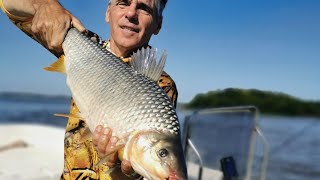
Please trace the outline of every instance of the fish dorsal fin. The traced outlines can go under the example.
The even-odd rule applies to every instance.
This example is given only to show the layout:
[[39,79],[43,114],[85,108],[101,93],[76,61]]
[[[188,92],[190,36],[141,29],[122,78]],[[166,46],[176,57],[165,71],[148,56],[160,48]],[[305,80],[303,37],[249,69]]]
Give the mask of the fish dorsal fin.
[[60,72],[61,73],[66,74],[66,72],[64,64],[64,55],[61,55],[58,60],[53,63],[49,66],[44,68],[44,70],[56,72]]
[[158,50],[157,48],[153,48],[147,47],[148,48],[143,48],[134,53],[133,54],[130,63],[134,69],[138,72],[151,79],[155,81],[157,81],[160,77],[163,71],[164,66],[166,61],[167,55],[165,51],[161,54],[160,59],[158,55],[157,56]]

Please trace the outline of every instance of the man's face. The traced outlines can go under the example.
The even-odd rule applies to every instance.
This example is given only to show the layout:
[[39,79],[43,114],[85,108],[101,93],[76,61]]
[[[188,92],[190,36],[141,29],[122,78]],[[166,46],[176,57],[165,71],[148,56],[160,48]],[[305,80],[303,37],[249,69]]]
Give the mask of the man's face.
[[158,16],[156,7],[154,5],[153,0],[117,0],[109,6],[106,15],[106,22],[110,23],[111,31],[111,43],[115,43],[115,45],[123,49],[131,51],[148,43],[152,35],[158,33],[161,27],[161,20]]

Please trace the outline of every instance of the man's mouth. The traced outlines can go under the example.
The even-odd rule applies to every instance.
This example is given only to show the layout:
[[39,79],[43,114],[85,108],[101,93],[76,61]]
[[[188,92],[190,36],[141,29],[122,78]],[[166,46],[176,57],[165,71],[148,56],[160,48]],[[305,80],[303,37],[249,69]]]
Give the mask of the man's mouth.
[[123,29],[131,31],[138,33],[140,31],[138,29],[126,26],[120,26],[121,29]]

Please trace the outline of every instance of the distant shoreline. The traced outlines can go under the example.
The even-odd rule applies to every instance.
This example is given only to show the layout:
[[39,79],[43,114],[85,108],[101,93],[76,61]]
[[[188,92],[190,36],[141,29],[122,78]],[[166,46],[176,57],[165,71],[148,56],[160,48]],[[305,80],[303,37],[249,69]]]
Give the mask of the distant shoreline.
[[71,98],[71,96],[63,95],[49,95],[32,93],[14,92],[0,92],[0,100],[7,101],[12,101],[17,102],[21,101],[26,102],[39,102],[48,103],[69,102]]
[[284,93],[267,91],[263,91],[255,89],[226,88],[228,89],[220,90],[210,91],[206,93],[198,94],[188,103],[178,105],[182,108],[188,110],[194,109],[213,108],[223,107],[242,106],[248,106],[248,105],[257,107],[262,114],[269,115],[301,116],[310,117],[320,117],[320,101],[310,101],[297,98]]
[[[177,103],[177,109],[184,111],[193,111],[198,109],[211,108],[225,107],[242,106],[254,106],[258,108],[261,114],[266,115],[278,115],[293,116],[316,117],[320,117],[320,101],[308,101],[296,98],[286,94],[276,92],[264,91],[253,89],[244,89],[229,88],[222,90],[210,91],[206,93],[202,94],[197,94],[190,102],[186,103]],[[32,93],[14,92],[0,92],[0,100],[4,101],[19,102],[42,103],[64,103],[66,104],[70,102],[71,96],[63,95],[49,95]]]

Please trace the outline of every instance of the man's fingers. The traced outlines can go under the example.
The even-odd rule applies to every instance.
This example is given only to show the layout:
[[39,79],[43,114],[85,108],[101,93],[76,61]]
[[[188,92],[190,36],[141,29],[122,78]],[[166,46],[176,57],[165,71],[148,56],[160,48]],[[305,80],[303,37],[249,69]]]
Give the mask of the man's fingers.
[[47,28],[47,30],[42,32],[46,33],[46,41],[48,44],[48,49],[55,52],[60,53],[62,52],[61,41],[62,41],[61,37],[60,37],[63,32],[61,29],[58,29],[53,26],[52,28]]
[[101,134],[102,136],[103,130],[103,126],[102,125],[98,125],[95,129],[94,133],[93,134],[93,144],[96,148],[98,145],[98,144]]
[[110,156],[108,160],[107,165],[110,167],[114,167],[118,161],[118,153],[116,152]]
[[71,13],[62,7],[57,1],[53,1],[48,4],[45,0],[45,2],[39,1],[39,2],[34,15],[31,26],[31,30],[34,35],[39,42],[56,55],[63,53],[62,44],[69,28],[73,26],[81,32],[85,31],[84,27],[78,19],[74,17]]
[[131,163],[127,160],[123,160],[121,163],[121,168],[122,172],[128,176],[131,176],[134,172],[134,170],[132,168]]
[[73,15],[72,20],[71,22],[73,27],[74,27],[81,32],[84,32],[86,30],[82,23],[76,18],[75,18]]
[[106,153],[106,148],[109,143],[112,133],[110,128],[106,128],[103,130],[103,134],[102,134],[98,143],[98,146],[97,147],[99,156],[104,156],[107,152]]
[[110,139],[109,143],[107,145],[105,151],[106,149],[106,154],[111,153],[114,151],[114,147],[115,148],[118,141],[118,138],[114,136],[113,135]]
[[47,47],[47,43],[46,40],[43,39],[41,35],[41,33],[39,27],[39,17],[36,13],[32,20],[31,30],[33,33],[35,39],[40,43],[46,47]]
[[[104,128],[100,125],[98,126],[97,126],[93,134],[92,142],[100,158],[102,158],[107,155],[108,155],[108,161],[107,163],[109,167],[113,167],[119,160],[118,159],[118,153],[114,151],[116,151],[118,147],[117,144],[119,140],[118,137],[112,136],[112,130],[109,128]],[[121,164],[121,168],[123,172],[129,175],[130,175],[134,172],[129,161],[124,161],[124,165],[122,162]]]
[[[118,141],[118,138],[114,136],[113,135],[110,139],[110,140],[105,148],[105,154],[115,153],[114,152],[115,148]],[[109,162],[114,163],[118,160],[117,156],[116,155],[112,155],[109,159]]]

